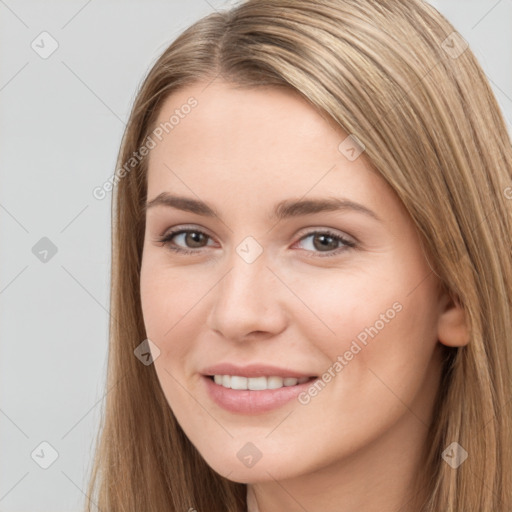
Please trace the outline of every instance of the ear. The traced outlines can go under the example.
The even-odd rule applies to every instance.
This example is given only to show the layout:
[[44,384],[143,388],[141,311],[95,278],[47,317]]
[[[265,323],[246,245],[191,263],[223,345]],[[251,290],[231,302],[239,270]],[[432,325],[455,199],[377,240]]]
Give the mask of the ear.
[[438,321],[438,338],[439,342],[446,346],[455,347],[464,346],[469,343],[469,329],[467,324],[465,312],[458,299],[452,297],[449,293],[445,293],[440,302],[440,313]]

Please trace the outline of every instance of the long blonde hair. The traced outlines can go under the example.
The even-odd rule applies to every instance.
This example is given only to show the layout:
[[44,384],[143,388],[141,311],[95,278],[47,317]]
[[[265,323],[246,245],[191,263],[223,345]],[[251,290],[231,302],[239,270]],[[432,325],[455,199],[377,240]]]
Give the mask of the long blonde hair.
[[[153,365],[142,365],[133,351],[146,337],[141,310],[139,285],[145,217],[147,157],[127,169],[125,165],[146,142],[165,99],[178,88],[219,77],[241,87],[278,86],[295,89],[321,113],[364,144],[366,156],[404,204],[419,231],[431,269],[465,310],[471,337],[468,346],[446,350],[446,360],[425,458],[423,489],[428,497],[420,512],[503,512],[512,510],[512,376],[511,335],[512,148],[504,120],[486,78],[470,49],[443,16],[422,0],[250,0],[224,12],[209,14],[182,33],[161,55],[139,88],[119,152],[116,178],[113,198],[111,314],[107,396],[88,491],[88,510],[127,512],[198,511],[240,512],[245,509],[245,485],[225,480],[207,465],[178,425],[161,390]],[[455,441],[469,453],[466,461],[455,469],[442,460],[442,451]]]

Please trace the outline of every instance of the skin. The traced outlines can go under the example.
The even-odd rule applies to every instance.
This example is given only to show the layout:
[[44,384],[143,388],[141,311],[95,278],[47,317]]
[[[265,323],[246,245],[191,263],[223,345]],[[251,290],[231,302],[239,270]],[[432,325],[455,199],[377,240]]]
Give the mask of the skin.
[[[425,438],[440,377],[442,344],[454,346],[466,344],[468,339],[462,310],[440,291],[439,283],[425,260],[415,226],[397,196],[371,166],[364,153],[352,162],[337,147],[348,135],[316,111],[294,91],[271,88],[237,89],[225,82],[191,85],[167,98],[156,123],[164,122],[193,95],[199,103],[149,154],[148,201],[165,191],[204,201],[214,206],[222,218],[210,218],[161,205],[148,208],[141,275],[141,300],[147,336],[161,351],[154,364],[164,395],[185,433],[214,471],[234,481],[248,484],[261,512],[288,511],[414,511],[413,476],[424,460]],[[311,375],[322,375],[366,328],[372,325],[397,302],[403,307],[306,406],[294,400],[269,413],[248,415],[229,412],[216,405],[205,392],[200,369],[219,362],[275,364]],[[276,222],[268,219],[274,205],[284,199],[314,198],[344,197],[370,208],[381,221],[354,211],[322,212]],[[177,234],[170,243],[197,252],[191,255],[175,253],[158,241],[172,227],[182,227],[207,233],[203,241]],[[249,235],[255,238],[264,251],[250,265],[236,253],[237,246]],[[344,243],[334,241],[323,250],[317,239],[326,228],[358,243],[332,256]],[[236,454],[249,441],[261,452],[261,459],[251,468],[242,464]]]

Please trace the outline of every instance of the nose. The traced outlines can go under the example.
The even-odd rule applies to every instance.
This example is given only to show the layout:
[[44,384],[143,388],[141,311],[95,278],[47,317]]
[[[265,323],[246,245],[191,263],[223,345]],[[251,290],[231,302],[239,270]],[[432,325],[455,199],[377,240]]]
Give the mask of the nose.
[[232,341],[247,341],[251,339],[263,339],[275,337],[286,328],[287,320],[285,301],[290,292],[269,265],[264,251],[252,264],[246,261],[235,252],[230,260],[230,266],[228,271],[212,291],[213,295],[211,299],[213,304],[207,318],[207,326],[221,336]]

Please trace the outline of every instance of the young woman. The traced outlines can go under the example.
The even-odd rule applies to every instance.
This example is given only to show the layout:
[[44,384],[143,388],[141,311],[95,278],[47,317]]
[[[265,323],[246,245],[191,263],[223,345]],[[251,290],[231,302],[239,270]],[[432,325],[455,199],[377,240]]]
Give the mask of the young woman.
[[136,98],[121,147],[115,179],[111,305],[112,316],[107,400],[90,486],[88,510],[216,512],[335,511],[503,512],[512,510],[511,312],[512,150],[505,123],[487,81],[465,41],[434,8],[418,0],[250,0],[229,11],[208,15],[178,37],[151,69]]

